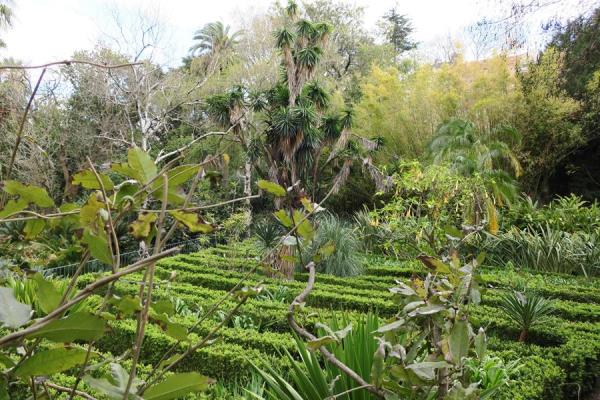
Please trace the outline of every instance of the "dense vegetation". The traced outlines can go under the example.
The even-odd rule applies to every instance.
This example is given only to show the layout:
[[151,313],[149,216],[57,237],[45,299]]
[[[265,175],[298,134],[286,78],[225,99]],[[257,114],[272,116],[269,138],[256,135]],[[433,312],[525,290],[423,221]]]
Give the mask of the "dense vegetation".
[[[600,367],[600,109],[600,9],[589,9],[577,19],[547,24],[548,43],[535,57],[520,55],[513,38],[515,15],[546,5],[512,3],[512,15],[497,21],[482,21],[468,31],[487,39],[505,34],[509,47],[477,44],[472,57],[460,45],[446,49],[445,56],[431,61],[420,59],[410,19],[395,8],[383,15],[374,34],[363,25],[363,9],[333,0],[318,0],[274,6],[236,31],[222,22],[211,22],[195,32],[188,56],[176,68],[164,68],[151,58],[157,27],[148,21],[141,44],[128,37],[120,52],[104,44],[73,54],[73,59],[42,67],[39,76],[8,57],[0,65],[0,394],[5,399],[326,399],[574,399],[596,394]],[[10,29],[14,11],[0,1],[0,28]]]

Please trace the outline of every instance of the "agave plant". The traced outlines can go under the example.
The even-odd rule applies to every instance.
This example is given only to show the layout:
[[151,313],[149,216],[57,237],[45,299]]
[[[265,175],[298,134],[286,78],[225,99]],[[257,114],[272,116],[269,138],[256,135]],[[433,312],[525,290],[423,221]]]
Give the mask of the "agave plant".
[[551,302],[538,294],[531,292],[512,291],[503,295],[501,300],[500,307],[509,319],[517,325],[521,330],[518,338],[519,342],[525,342],[531,329],[538,325],[542,324],[552,314],[553,310]]

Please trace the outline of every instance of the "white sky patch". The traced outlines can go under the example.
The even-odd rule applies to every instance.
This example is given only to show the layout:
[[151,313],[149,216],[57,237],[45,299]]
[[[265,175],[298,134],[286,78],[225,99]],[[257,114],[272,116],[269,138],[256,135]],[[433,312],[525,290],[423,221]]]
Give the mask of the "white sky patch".
[[[193,33],[208,22],[220,20],[235,27],[243,19],[247,20],[249,15],[263,13],[273,4],[271,0],[55,0],[17,0],[14,5],[16,20],[13,28],[1,34],[8,47],[0,50],[0,58],[11,57],[28,64],[41,63],[69,58],[77,50],[90,49],[101,39],[106,40],[105,34],[119,36],[112,17],[114,9],[121,15],[124,21],[128,21],[141,10],[153,14],[158,14],[163,26],[162,34],[163,40],[156,54],[159,62],[169,65],[178,65],[191,46]],[[424,46],[449,35],[457,38],[466,26],[479,20],[495,6],[492,0],[345,0],[365,7],[365,27],[374,32],[376,21],[388,10],[397,4],[400,12],[409,16],[415,29],[413,38]],[[576,13],[575,7],[568,6],[580,0],[564,0],[564,10]]]

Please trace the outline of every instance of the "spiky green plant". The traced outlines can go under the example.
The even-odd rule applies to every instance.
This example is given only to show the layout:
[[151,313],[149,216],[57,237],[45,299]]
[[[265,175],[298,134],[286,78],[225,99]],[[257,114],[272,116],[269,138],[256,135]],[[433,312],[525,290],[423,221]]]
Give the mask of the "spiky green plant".
[[[306,344],[298,338],[296,342],[299,359],[288,352],[286,354],[292,366],[289,376],[285,377],[272,366],[264,370],[254,366],[267,384],[266,396],[248,392],[251,398],[263,400],[323,400],[342,393],[347,393],[336,398],[346,400],[370,400],[376,398],[365,390],[357,390],[357,384],[338,369],[327,362],[322,363],[316,353],[309,351]],[[372,314],[368,314],[353,325],[353,329],[338,343],[327,346],[335,354],[337,358],[367,380],[370,376],[373,359],[378,343],[374,335],[379,326],[378,316]],[[351,322],[346,315],[338,316],[333,315],[328,328],[334,331],[341,330]]]
[[511,291],[503,295],[499,306],[509,319],[517,325],[521,330],[518,338],[519,342],[523,342],[527,341],[528,335],[531,329],[545,322],[552,313],[553,309],[551,302],[538,294],[530,292]]
[[303,258],[308,259],[316,255],[319,249],[329,244],[333,246],[334,250],[332,254],[321,261],[318,265],[318,270],[325,273],[343,277],[359,275],[364,270],[360,256],[360,241],[352,226],[333,215],[325,215],[319,219],[315,237],[309,248],[303,253]]

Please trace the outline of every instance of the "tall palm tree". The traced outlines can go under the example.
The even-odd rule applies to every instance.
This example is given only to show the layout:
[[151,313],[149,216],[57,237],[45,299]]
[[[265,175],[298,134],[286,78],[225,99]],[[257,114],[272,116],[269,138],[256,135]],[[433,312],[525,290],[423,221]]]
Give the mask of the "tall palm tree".
[[230,32],[230,26],[226,25],[219,21],[215,21],[207,24],[199,30],[195,32],[193,39],[196,43],[190,48],[190,54],[197,56],[203,56],[207,57],[207,68],[215,68],[218,64],[226,65],[232,61],[234,54],[235,46],[237,45],[242,34],[242,31]]

